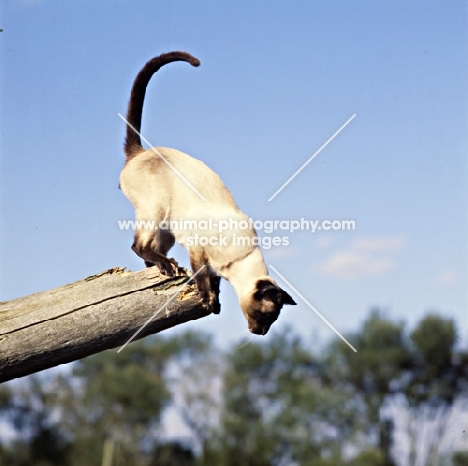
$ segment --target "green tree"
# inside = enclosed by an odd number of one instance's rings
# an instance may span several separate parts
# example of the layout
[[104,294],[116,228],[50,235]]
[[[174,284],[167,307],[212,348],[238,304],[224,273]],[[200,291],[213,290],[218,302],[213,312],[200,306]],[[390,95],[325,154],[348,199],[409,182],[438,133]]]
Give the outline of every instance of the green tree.
[[[347,337],[357,349],[357,353],[350,352],[348,347],[340,340],[333,342],[328,349],[329,376],[331,381],[339,385],[352,396],[356,407],[361,406],[360,412],[369,447],[379,444],[383,465],[393,465],[392,451],[394,420],[384,413],[397,402],[405,411],[410,423],[416,426],[410,439],[413,445],[409,460],[410,464],[436,465],[438,449],[449,419],[450,410],[454,403],[468,388],[468,359],[466,351],[456,351],[456,329],[453,321],[430,313],[420,321],[412,332],[408,333],[403,322],[394,322],[385,318],[377,311],[373,311],[359,331]],[[424,458],[416,456],[416,444],[422,442],[416,436],[428,422],[438,419],[430,444],[424,452]]]
[[380,450],[374,448],[370,448],[360,452],[358,455],[347,463],[346,466],[380,466],[384,465],[385,460]]
[[196,459],[192,450],[177,442],[168,442],[163,444],[158,444],[153,451],[147,466],[196,466]]
[[379,311],[373,310],[357,333],[347,336],[358,352],[351,352],[348,346],[341,340],[337,339],[329,345],[327,352],[326,360],[330,370],[327,375],[330,379],[330,383],[337,382],[360,399],[361,403],[365,408],[365,415],[369,422],[368,427],[370,432],[374,433],[373,428],[380,420],[380,409],[385,399],[389,394],[398,392],[402,387],[404,375],[413,368],[413,360],[410,352],[403,322],[394,322],[383,317]]
[[186,333],[177,339],[183,348],[174,359],[169,378],[174,404],[190,432],[195,444],[195,449],[200,452],[200,461],[204,461],[209,440],[214,434],[219,424],[219,416],[221,401],[221,386],[222,354],[215,348],[211,336],[203,334]]
[[[410,430],[410,441],[412,446],[410,454],[410,461],[424,465],[433,466],[437,465],[443,448],[442,441],[448,429],[453,409],[465,401],[468,385],[468,353],[464,350],[457,348],[457,330],[453,320],[430,313],[423,318],[409,336],[414,363],[412,372],[407,386],[404,391],[406,408],[409,414],[408,420],[415,427]],[[433,427],[430,432],[424,439],[420,437],[421,427],[425,424],[429,424]],[[417,447],[423,441],[426,445],[425,451],[418,453]]]
[[27,466],[33,464],[39,466],[56,466],[68,465],[67,461],[70,450],[70,442],[53,420],[53,394],[50,389],[50,384],[46,388],[43,377],[31,376],[20,383],[6,384],[0,388],[0,412],[2,421],[10,425],[13,438],[0,447],[0,465],[19,466]]
[[[0,392],[0,408],[1,420],[10,424],[16,433],[12,441],[5,443],[0,451],[0,460],[10,465],[21,465],[101,466],[104,444],[110,441],[115,444],[112,465],[146,465],[155,446],[159,440],[161,412],[170,404],[171,396],[167,384],[165,371],[173,358],[187,350],[187,344],[180,338],[161,338],[153,337],[131,343],[121,353],[111,350],[83,359],[61,371],[53,370],[25,378],[15,384],[15,393],[5,385]],[[9,454],[16,451],[20,452],[12,463]]]
[[429,314],[422,319],[410,335],[410,340],[413,344],[414,363],[412,377],[407,390],[408,397],[412,406],[417,406],[422,403],[437,406],[441,404],[452,404],[466,383],[466,356],[462,353],[455,354],[455,345],[458,337],[453,319],[445,319],[434,314]]
[[70,465],[101,465],[104,443],[108,438],[116,442],[118,457],[139,465],[142,461],[140,450],[143,437],[152,425],[157,424],[162,408],[168,401],[169,395],[164,385],[161,373],[162,358],[156,356],[156,365],[151,365],[152,349],[147,343],[138,342],[127,347],[119,354],[115,351],[107,351],[81,360],[74,365],[72,375],[58,377],[58,404],[64,412],[58,423],[62,430],[69,433],[73,440],[72,450],[70,458]]
[[374,310],[364,322],[360,330],[348,338],[356,349],[356,353],[350,351],[348,346],[338,339],[331,343],[328,349],[326,358],[330,369],[328,373],[331,383],[337,383],[352,396],[362,422],[361,427],[366,434],[369,446],[378,443],[383,457],[382,464],[390,466],[394,464],[390,454],[392,432],[389,425],[380,421],[380,410],[388,396],[399,391],[404,384],[405,374],[409,373],[413,367],[413,361],[405,332],[405,326],[403,322],[394,322],[384,318],[378,310]]
[[106,439],[112,439],[116,444],[114,465],[122,464],[145,465],[153,445],[159,441],[161,413],[170,403],[171,399],[165,372],[172,359],[186,348],[180,339],[172,338],[151,337],[130,344],[119,353],[115,350],[104,352],[79,361],[75,367],[73,380],[63,392],[68,394],[68,400],[64,400],[74,414],[64,426],[74,433],[74,450],[80,453],[72,461],[73,466],[100,464],[103,445]]
[[346,396],[329,387],[324,387],[322,381],[322,367],[319,360],[306,348],[300,338],[289,329],[273,335],[265,345],[254,344],[241,348],[235,348],[227,355],[223,395],[224,402],[218,439],[215,446],[220,453],[215,464],[226,466],[241,464],[256,466],[266,465],[271,466],[295,463],[312,466],[336,464],[341,457],[341,441],[336,440],[349,429],[350,419]]
[[455,452],[453,456],[453,466],[468,466],[468,452]]

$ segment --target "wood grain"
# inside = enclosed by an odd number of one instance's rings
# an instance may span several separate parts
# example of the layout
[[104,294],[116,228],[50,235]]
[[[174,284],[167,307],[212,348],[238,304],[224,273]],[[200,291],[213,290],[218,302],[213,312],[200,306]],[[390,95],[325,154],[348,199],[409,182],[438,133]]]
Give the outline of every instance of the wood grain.
[[[161,274],[152,267],[133,273],[117,267],[84,279],[55,289],[0,303],[0,382],[6,381],[79,359],[98,352],[123,345],[160,309],[158,313],[135,339],[159,332],[185,322],[207,316],[211,313],[201,306],[195,284],[183,285],[188,280],[188,276],[168,277]],[[179,294],[165,307],[165,303],[181,288]]]

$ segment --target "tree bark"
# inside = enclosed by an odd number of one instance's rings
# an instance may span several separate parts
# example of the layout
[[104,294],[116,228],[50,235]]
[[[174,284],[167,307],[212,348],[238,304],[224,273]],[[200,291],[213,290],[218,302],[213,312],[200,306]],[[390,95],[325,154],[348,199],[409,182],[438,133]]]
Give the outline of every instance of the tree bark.
[[[115,268],[62,287],[9,301],[0,303],[0,383],[85,357],[98,352],[123,345],[156,313],[154,317],[134,339],[139,339],[185,322],[206,316],[211,313],[201,306],[195,284],[182,285],[188,280],[188,276],[168,277],[161,274],[153,267],[136,272],[127,272],[121,268]],[[166,305],[167,301],[181,288],[179,294]]]

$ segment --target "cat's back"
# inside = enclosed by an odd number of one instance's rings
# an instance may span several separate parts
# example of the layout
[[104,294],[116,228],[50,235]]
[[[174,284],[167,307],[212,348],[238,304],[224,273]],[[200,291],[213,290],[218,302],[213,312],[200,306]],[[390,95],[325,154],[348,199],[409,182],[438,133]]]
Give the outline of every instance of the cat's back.
[[133,191],[144,192],[148,195],[152,192],[156,195],[160,194],[169,195],[175,201],[193,204],[201,202],[205,203],[226,204],[237,209],[232,195],[218,175],[200,160],[175,149],[162,147],[155,147],[138,154],[127,162],[121,174],[121,186],[127,196]]

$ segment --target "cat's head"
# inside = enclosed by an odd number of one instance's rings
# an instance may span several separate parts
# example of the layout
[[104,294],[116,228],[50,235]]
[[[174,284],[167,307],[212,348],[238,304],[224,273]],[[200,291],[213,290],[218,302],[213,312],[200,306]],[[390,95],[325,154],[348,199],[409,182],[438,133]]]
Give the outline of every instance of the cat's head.
[[264,335],[268,332],[270,327],[277,319],[284,304],[295,305],[297,304],[288,293],[283,290],[276,284],[274,280],[267,276],[257,280],[252,291],[240,301],[241,308],[248,322],[248,328],[251,333],[259,335]]

